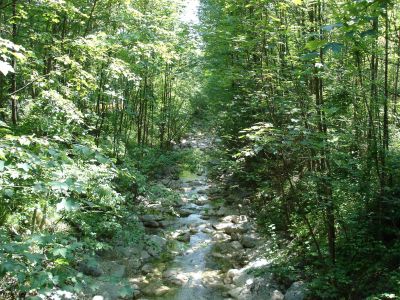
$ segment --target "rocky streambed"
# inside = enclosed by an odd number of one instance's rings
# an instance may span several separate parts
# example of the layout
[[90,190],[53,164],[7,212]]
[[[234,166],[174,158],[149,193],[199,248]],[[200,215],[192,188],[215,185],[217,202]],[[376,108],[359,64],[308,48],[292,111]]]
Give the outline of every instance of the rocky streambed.
[[[262,257],[269,244],[257,235],[253,221],[237,209],[225,207],[219,196],[218,189],[208,180],[206,172],[196,174],[187,174],[182,178],[175,180],[167,178],[162,183],[180,192],[180,201],[173,207],[176,217],[168,218],[159,214],[141,215],[140,219],[147,232],[146,240],[143,246],[113,249],[108,255],[103,255],[100,265],[103,272],[99,278],[113,276],[117,279],[113,283],[109,281],[100,286],[99,292],[93,299],[97,300],[126,298],[132,300],[132,294],[121,296],[119,281],[127,281],[134,289],[133,298],[144,300],[175,300],[208,299],[212,300],[229,299],[273,299],[304,300],[304,285],[300,282],[296,282],[284,293],[285,289],[274,282],[271,272],[269,272],[270,262]],[[200,138],[190,140],[191,146],[203,149],[209,147],[209,141]]]

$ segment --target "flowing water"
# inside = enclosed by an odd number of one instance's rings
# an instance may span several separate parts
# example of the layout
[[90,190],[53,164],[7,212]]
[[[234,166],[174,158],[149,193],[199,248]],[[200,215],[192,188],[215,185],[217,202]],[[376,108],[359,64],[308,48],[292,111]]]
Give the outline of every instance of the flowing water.
[[[207,175],[186,174],[185,178],[181,178],[183,191],[181,197],[185,203],[182,208],[190,214],[186,217],[177,218],[175,222],[170,228],[172,231],[190,228],[192,232],[187,250],[182,255],[176,256],[169,268],[174,270],[182,276],[187,278],[187,282],[170,293],[161,297],[150,299],[181,300],[200,300],[204,299],[217,300],[224,299],[221,287],[217,284],[213,284],[219,270],[213,269],[209,257],[213,243],[210,233],[212,224],[218,220],[211,218],[206,220],[202,219],[202,214],[211,208],[206,192],[209,186],[207,182]],[[199,148],[208,146],[203,143]]]

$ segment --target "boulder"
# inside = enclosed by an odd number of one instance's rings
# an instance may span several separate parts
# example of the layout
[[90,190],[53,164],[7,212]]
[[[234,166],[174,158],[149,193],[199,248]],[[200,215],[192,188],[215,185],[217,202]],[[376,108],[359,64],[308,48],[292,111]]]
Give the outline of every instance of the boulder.
[[151,256],[156,257],[166,250],[166,247],[167,241],[165,238],[155,235],[151,235],[150,237],[149,235],[146,245],[146,250]]
[[168,269],[170,270],[166,270],[163,274],[163,278],[166,283],[174,285],[181,286],[187,283],[188,282],[188,278],[186,275],[182,274],[180,270],[172,269]]
[[215,241],[225,241],[230,239],[230,236],[226,234],[221,232],[218,232],[214,234],[212,238],[214,242]]
[[191,210],[187,209],[179,209],[178,212],[179,216],[183,218],[190,216],[190,215],[194,213]]
[[165,219],[162,215],[153,215],[151,214],[147,215],[143,215],[138,218],[143,222],[158,221],[156,222],[161,221]]
[[191,238],[190,232],[183,232],[179,234],[176,239],[179,241],[187,243],[188,242],[190,242],[190,236]]
[[148,274],[152,272],[153,270],[154,269],[152,264],[147,264],[143,265],[142,269],[141,269],[144,274]]
[[236,224],[247,223],[248,221],[247,216],[243,215],[229,215],[222,218],[223,223],[224,222],[230,222]]
[[284,298],[286,300],[301,300],[305,299],[306,295],[306,287],[304,283],[305,282],[299,281],[298,282],[294,282],[291,286],[286,292]]
[[228,227],[224,228],[224,232],[230,235],[232,234],[236,234],[237,233],[242,234],[248,232],[251,228],[250,224],[248,223],[244,223],[240,224],[231,224],[231,226],[226,226]]
[[227,228],[231,226],[233,226],[233,224],[229,222],[220,222],[222,223],[213,224],[212,227],[217,230],[222,231],[223,231]]
[[241,240],[241,244],[246,248],[252,248],[256,247],[260,240],[255,234],[246,234],[242,236]]
[[103,275],[104,272],[101,267],[98,261],[94,259],[89,259],[82,261],[78,266],[79,271],[86,275],[95,277],[99,277]]
[[140,216],[139,218],[142,222],[145,227],[152,228],[157,228],[161,227],[160,221],[164,221],[164,217],[160,215],[142,215],[144,216]]
[[149,253],[147,251],[143,250],[140,255],[140,257],[142,261],[146,261],[150,259],[151,257]]
[[148,296],[153,297],[153,296],[160,297],[164,295],[170,291],[170,289],[169,287],[165,286],[160,282],[153,282],[146,286],[142,291],[144,295]]
[[234,241],[232,242],[231,243],[231,247],[235,250],[239,250],[243,249],[243,248],[242,244],[238,241]]

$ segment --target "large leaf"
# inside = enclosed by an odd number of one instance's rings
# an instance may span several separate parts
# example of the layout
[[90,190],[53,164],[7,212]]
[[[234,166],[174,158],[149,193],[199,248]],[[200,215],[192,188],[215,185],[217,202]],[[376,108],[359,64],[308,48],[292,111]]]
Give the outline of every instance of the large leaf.
[[11,72],[12,73],[14,73],[15,72],[12,66],[8,63],[0,60],[0,72],[3,73],[4,76],[8,76],[6,75]]
[[305,48],[310,50],[311,51],[315,51],[325,46],[325,45],[329,42],[325,40],[313,40],[306,43]]
[[73,199],[69,198],[68,199],[64,199],[59,203],[56,206],[57,211],[63,211],[63,210],[67,211],[71,211],[76,210],[79,206]]
[[324,52],[328,52],[330,50],[334,52],[334,53],[338,53],[341,52],[344,46],[344,44],[333,42],[326,44],[323,49]]
[[59,191],[68,191],[69,187],[65,182],[61,182],[53,181],[54,182],[50,182],[49,185],[51,186],[52,190]]

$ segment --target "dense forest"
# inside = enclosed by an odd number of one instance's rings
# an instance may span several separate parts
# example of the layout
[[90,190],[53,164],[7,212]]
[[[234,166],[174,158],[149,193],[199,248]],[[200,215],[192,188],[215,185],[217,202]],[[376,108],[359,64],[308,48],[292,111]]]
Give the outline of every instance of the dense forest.
[[[185,7],[194,1],[154,0],[0,0],[0,299],[89,299],[99,293],[96,261],[120,247],[132,249],[153,240],[160,251],[146,249],[153,262],[168,264],[177,246],[168,239],[168,230],[153,232],[165,219],[183,218],[185,210],[179,209],[180,189],[193,187],[197,181],[184,181],[193,173],[206,174],[215,186],[208,200],[232,209],[254,221],[256,234],[264,241],[256,257],[269,259],[268,272],[280,290],[290,290],[293,282],[305,282],[301,297],[280,296],[257,298],[227,292],[221,299],[399,299],[400,293],[400,2],[395,0],[201,0],[196,10],[199,19],[193,23],[183,19]],[[131,275],[123,277],[108,276],[107,283],[118,287],[119,298],[138,299],[146,288],[133,283]],[[187,292],[178,295],[151,299],[200,299]],[[242,248],[255,248],[227,231],[231,244],[240,240]],[[141,272],[148,274],[157,269],[154,265]],[[192,241],[188,238],[177,238],[184,244]],[[194,137],[206,139],[201,143],[190,139]],[[220,299],[213,294],[201,299]],[[267,278],[264,268],[257,276]],[[181,179],[183,186],[170,186]],[[133,272],[140,267],[129,263]],[[161,235],[166,245],[158,245]]]

